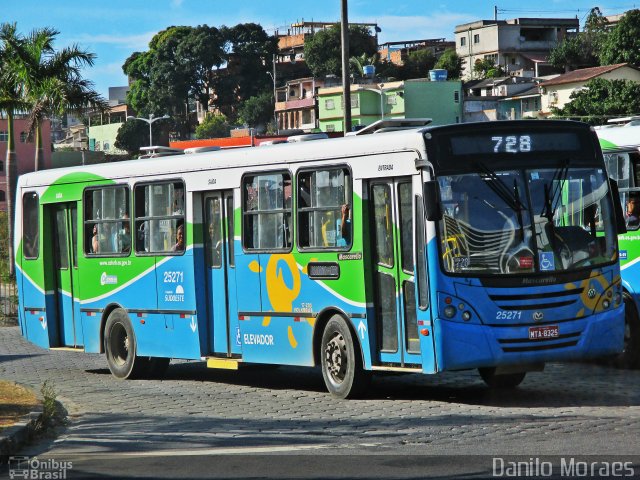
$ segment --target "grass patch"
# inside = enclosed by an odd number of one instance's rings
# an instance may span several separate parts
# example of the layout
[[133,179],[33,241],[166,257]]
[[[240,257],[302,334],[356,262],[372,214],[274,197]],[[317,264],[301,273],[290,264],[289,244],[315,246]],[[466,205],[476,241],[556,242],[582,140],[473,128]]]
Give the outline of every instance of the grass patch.
[[0,380],[0,430],[8,427],[12,425],[22,416],[32,411],[40,402],[34,392],[26,388],[12,382]]

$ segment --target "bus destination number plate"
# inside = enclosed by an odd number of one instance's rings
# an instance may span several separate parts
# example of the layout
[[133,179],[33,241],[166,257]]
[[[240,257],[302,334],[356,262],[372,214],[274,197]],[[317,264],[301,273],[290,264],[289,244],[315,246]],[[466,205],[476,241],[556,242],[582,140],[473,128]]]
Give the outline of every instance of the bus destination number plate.
[[559,329],[557,325],[548,325],[550,326],[530,327],[529,330],[529,340],[538,340],[558,338],[559,334]]

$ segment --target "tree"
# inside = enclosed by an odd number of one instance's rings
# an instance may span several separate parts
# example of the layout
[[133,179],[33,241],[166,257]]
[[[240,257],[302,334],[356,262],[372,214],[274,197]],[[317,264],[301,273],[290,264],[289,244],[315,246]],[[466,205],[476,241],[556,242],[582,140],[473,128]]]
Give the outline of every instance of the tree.
[[15,274],[14,231],[15,207],[14,203],[17,186],[17,162],[15,146],[14,123],[14,113],[28,108],[23,100],[23,90],[17,74],[18,70],[17,64],[18,60],[15,49],[20,40],[17,32],[15,23],[11,24],[3,23],[0,27],[0,63],[1,67],[0,72],[0,113],[4,113],[7,118],[7,130],[8,136],[6,158],[6,201],[8,216],[8,247],[9,273],[12,278]]
[[[319,31],[313,35],[305,39],[304,52],[306,62],[313,75],[317,77],[321,77],[327,75],[333,75],[340,76],[342,71],[341,56],[341,37],[339,24],[335,24],[330,27]],[[374,55],[377,50],[375,43],[375,37],[372,36],[368,28],[363,26],[355,26],[353,25],[349,27],[349,48],[351,57],[358,57],[364,54],[368,56]]]
[[494,78],[506,75],[501,66],[495,64],[494,60],[486,59],[482,59],[475,63],[473,69],[474,73],[476,73],[478,77],[483,78]]
[[363,53],[359,56],[352,56],[349,60],[350,69],[351,75],[358,77],[365,77],[364,68],[365,66],[374,65],[377,63],[377,59],[378,57],[377,53],[373,55],[368,55],[365,53]]
[[222,26],[221,30],[226,43],[225,49],[226,53],[227,68],[223,71],[217,71],[214,78],[216,94],[214,104],[219,110],[230,118],[235,118],[237,114],[237,106],[249,98],[260,94],[273,86],[267,73],[271,68],[273,56],[278,52],[278,39],[274,36],[269,36],[259,24],[250,23],[237,25],[230,28]]
[[81,69],[86,66],[92,66],[95,55],[79,48],[76,44],[58,51],[53,48],[54,41],[59,32],[51,28],[35,29],[26,38],[16,43],[16,55],[18,59],[16,65],[17,75],[24,88],[24,97],[29,106],[29,137],[35,136],[36,150],[34,161],[34,169],[39,171],[43,152],[43,147],[41,125],[45,118],[70,112],[80,115],[89,107],[103,111],[109,110],[108,102],[94,90],[92,82],[82,78]]
[[200,139],[225,137],[229,136],[230,130],[230,126],[225,115],[220,115],[208,114],[200,125],[196,129],[196,138]]
[[599,57],[602,65],[622,63],[627,63],[640,68],[640,9],[627,11],[616,26],[603,38],[599,51]]
[[457,79],[461,77],[462,71],[463,59],[456,54],[455,49],[451,48],[446,50],[438,60],[435,65],[435,69],[443,69],[447,70],[449,79]]
[[436,62],[436,59],[432,52],[426,49],[422,49],[409,52],[400,71],[401,79],[426,78],[428,75],[429,70],[433,69]]
[[125,150],[132,156],[140,154],[140,147],[147,146],[148,144],[149,132],[148,124],[141,121],[130,120],[123,123],[118,130],[115,141],[115,147],[121,150]]
[[640,113],[640,83],[626,80],[610,80],[595,78],[587,83],[584,88],[571,94],[571,101],[561,109],[555,109],[553,114],[569,117],[574,117],[595,125],[605,123],[608,118]]
[[[205,111],[209,109],[210,104],[231,116],[235,115],[238,103],[250,97],[257,95],[269,87],[270,81],[266,73],[270,68],[272,57],[277,51],[277,38],[267,35],[260,25],[250,23],[217,28],[204,25],[196,27],[182,26],[172,26],[155,35],[149,43],[149,50],[145,52],[135,52],[124,62],[123,71],[131,80],[128,102],[137,114],[145,115],[152,114],[158,115],[169,114],[176,120],[182,139],[189,135],[195,122],[192,105],[196,102],[200,103]],[[227,68],[220,68],[225,63]]]
[[273,108],[272,93],[269,91],[257,96],[251,97],[243,102],[238,109],[238,118],[240,122],[251,127],[260,127],[268,124],[270,120],[272,120],[274,110]]

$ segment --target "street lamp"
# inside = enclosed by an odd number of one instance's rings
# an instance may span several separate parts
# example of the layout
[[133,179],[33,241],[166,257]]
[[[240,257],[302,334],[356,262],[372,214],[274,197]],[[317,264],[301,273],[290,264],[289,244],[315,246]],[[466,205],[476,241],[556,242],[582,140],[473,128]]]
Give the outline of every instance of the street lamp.
[[273,82],[274,109],[274,119],[276,131],[277,134],[279,130],[278,125],[278,121],[276,109],[277,100],[276,83],[276,56],[274,53],[272,56],[273,69],[273,73],[268,71],[266,72],[271,78]]
[[384,95],[384,83],[380,83],[378,89],[372,88],[364,88],[364,91],[365,90],[377,93],[380,97],[380,110],[381,120],[384,120],[384,101],[383,103]]
[[152,139],[152,124],[156,121],[163,119],[167,119],[171,117],[167,115],[163,115],[162,117],[155,117],[155,115],[154,114],[150,114],[148,119],[140,117],[128,116],[127,115],[126,120],[130,120],[131,119],[143,121],[149,124],[149,147],[153,146]]

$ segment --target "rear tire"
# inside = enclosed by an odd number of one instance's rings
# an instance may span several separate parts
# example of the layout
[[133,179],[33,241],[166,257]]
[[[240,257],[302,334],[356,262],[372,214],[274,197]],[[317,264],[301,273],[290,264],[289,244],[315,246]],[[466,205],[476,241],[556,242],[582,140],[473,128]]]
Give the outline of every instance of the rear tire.
[[506,374],[496,374],[496,368],[479,368],[479,373],[486,385],[492,388],[515,388],[523,381],[526,375],[526,372],[522,372]]
[[623,351],[614,359],[615,366],[619,368],[638,368],[640,363],[640,319],[635,304],[631,295],[626,292],[623,295],[625,307],[625,324],[624,347]]
[[366,390],[370,382],[370,374],[363,369],[361,354],[355,347],[351,330],[345,320],[340,315],[334,315],[324,328],[321,344],[321,358],[322,372],[326,387],[333,396],[344,399],[360,397]]
[[136,338],[129,318],[126,312],[122,308],[117,308],[110,313],[105,326],[104,341],[104,348],[109,368],[112,374],[119,379],[129,379],[138,378],[145,373],[150,359],[136,356]]

